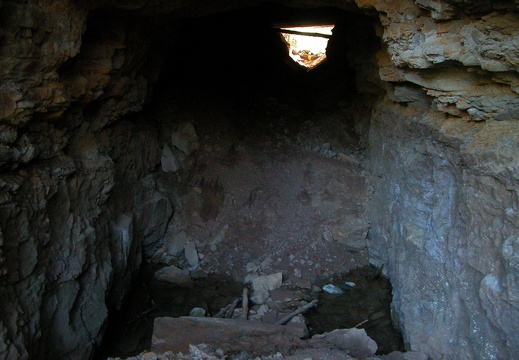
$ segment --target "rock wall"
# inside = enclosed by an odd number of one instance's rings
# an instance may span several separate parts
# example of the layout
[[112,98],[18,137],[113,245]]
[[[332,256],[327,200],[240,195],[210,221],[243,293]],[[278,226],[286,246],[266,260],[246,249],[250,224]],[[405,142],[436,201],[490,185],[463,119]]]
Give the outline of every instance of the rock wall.
[[378,54],[381,80],[387,81],[388,97],[378,102],[373,109],[369,139],[373,173],[374,195],[372,200],[370,242],[371,262],[384,266],[394,286],[394,315],[403,330],[407,346],[439,359],[510,359],[519,350],[518,331],[518,230],[519,140],[517,71],[519,23],[515,4],[509,2],[403,1],[398,3],[362,2],[361,6],[372,6],[382,12],[383,38],[386,49]]
[[397,320],[404,331],[405,340],[411,348],[425,352],[434,358],[461,359],[504,359],[512,357],[519,348],[517,333],[517,278],[519,271],[517,260],[518,198],[518,150],[519,127],[509,124],[475,124],[453,119],[436,112],[424,113],[410,107],[405,108],[387,100],[377,104],[370,133],[372,161],[376,186],[372,201],[370,243],[372,263],[382,259],[394,288],[393,304]]
[[2,1],[1,5],[0,88],[1,143],[0,218],[0,359],[42,358],[88,358],[95,346],[99,345],[108,307],[117,307],[129,284],[131,273],[139,268],[142,237],[151,242],[161,239],[172,210],[170,202],[154,190],[154,181],[145,176],[160,163],[161,137],[156,125],[141,117],[124,116],[141,109],[148,95],[148,85],[154,82],[159,71],[160,54],[155,51],[152,35],[159,25],[152,19],[127,19],[123,21],[112,14],[94,13],[89,17],[74,1],[47,2]]

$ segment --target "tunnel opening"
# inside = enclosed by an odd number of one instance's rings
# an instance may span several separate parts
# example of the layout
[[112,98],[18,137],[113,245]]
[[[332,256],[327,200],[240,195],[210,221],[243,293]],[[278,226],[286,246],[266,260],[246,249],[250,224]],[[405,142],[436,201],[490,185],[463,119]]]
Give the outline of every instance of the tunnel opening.
[[331,36],[334,25],[317,25],[309,27],[288,27],[280,28],[279,31],[285,42],[290,56],[293,61],[307,69],[309,71],[320,65],[324,61],[326,60],[326,50],[329,37]]
[[[319,298],[317,287],[336,281],[352,270],[369,266],[366,241],[369,226],[366,209],[370,194],[365,138],[363,116],[380,90],[373,88],[366,93],[359,89],[358,79],[363,80],[364,65],[373,58],[379,42],[374,30],[375,21],[370,17],[333,8],[301,10],[275,5],[266,5],[205,16],[174,19],[164,32],[170,35],[165,46],[161,41],[163,63],[147,104],[141,113],[125,117],[130,124],[148,122],[159,131],[161,161],[148,177],[153,189],[170,201],[173,209],[163,235],[143,244],[146,280],[139,279],[129,300],[136,308],[125,306],[112,319],[106,334],[119,334],[122,338],[107,337],[100,353],[114,356],[134,355],[150,345],[150,322],[153,316],[186,316],[185,303],[173,310],[170,303],[157,296],[157,288],[185,294],[186,290],[177,285],[199,288],[217,286],[224,292],[230,287],[216,280],[196,280],[209,274],[248,284],[255,278],[272,274],[282,274],[284,287],[305,294],[290,305]],[[360,325],[381,341],[379,354],[404,349],[397,331],[392,324],[389,310],[390,296],[380,299],[376,289],[383,288],[386,296],[391,285],[376,285],[378,281],[368,276],[357,276],[358,288],[350,293],[363,295],[342,294],[324,298],[332,312],[351,301],[358,303],[354,308],[367,308],[362,302],[373,297],[368,313],[360,311],[357,315],[336,313],[332,320],[318,311],[312,326],[319,332],[332,330],[326,323],[354,327],[353,321],[365,316],[369,326]],[[278,29],[293,26],[318,26],[331,23],[335,24],[327,49],[327,60],[310,72],[294,64]],[[253,293],[251,313],[264,312],[255,320],[275,321],[291,307],[279,308]],[[210,315],[216,305],[190,291],[188,304],[202,302]],[[383,317],[385,330],[374,324],[373,315]],[[127,346],[128,353],[121,352],[121,346]],[[134,299],[145,298],[137,306]],[[129,339],[135,339],[133,348],[128,343]],[[150,281],[150,269],[156,269]],[[396,335],[378,336],[385,332]]]
[[[235,87],[239,87],[271,95],[297,98],[301,104],[316,103],[325,95],[334,99],[341,97],[345,100],[357,91],[355,71],[355,67],[348,59],[349,54],[348,43],[352,46],[361,46],[361,44],[351,44],[356,40],[349,38],[351,33],[367,31],[365,37],[373,36],[373,20],[366,16],[359,17],[335,8],[327,8],[310,11],[300,11],[279,6],[267,5],[256,8],[237,10],[233,12],[194,18],[184,19],[175,32],[177,40],[168,57],[169,66],[162,70],[159,82],[156,86],[156,92],[174,93],[169,85],[174,82],[178,95],[189,93],[203,94],[230,91],[241,92]],[[294,64],[286,50],[286,45],[279,36],[279,28],[290,26],[315,25],[325,24],[338,22],[339,28],[330,40],[329,50],[330,64],[323,65],[308,74],[301,67]],[[356,28],[360,23],[362,30]],[[242,96],[248,95],[247,90]]]

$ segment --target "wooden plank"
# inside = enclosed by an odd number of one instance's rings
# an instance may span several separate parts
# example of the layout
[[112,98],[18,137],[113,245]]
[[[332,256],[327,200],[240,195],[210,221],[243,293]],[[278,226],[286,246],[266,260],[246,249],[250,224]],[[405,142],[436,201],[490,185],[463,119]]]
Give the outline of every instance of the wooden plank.
[[278,28],[280,29],[273,29],[277,32],[290,34],[306,36],[317,37],[330,39],[332,36],[332,35],[316,33],[299,31],[284,29]]
[[216,318],[179,317],[181,318],[161,317],[163,318],[155,318],[151,350],[157,353],[163,353],[168,351],[188,353],[190,344],[195,345],[203,343],[219,347],[223,344],[230,343],[238,338],[245,339],[249,338],[258,340],[261,336],[269,339],[280,335],[289,338],[299,339],[308,337],[308,330],[295,327],[269,324],[261,322]]

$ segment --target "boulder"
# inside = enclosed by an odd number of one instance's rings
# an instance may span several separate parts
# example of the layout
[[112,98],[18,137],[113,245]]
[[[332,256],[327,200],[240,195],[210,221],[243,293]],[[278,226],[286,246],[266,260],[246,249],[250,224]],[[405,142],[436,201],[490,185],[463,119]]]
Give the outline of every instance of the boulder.
[[189,315],[191,317],[205,317],[206,313],[205,309],[198,307],[196,307],[192,309]]
[[151,350],[157,353],[162,353],[167,351],[188,353],[190,345],[194,345],[202,343],[222,348],[232,346],[233,342],[242,346],[246,344],[248,351],[255,353],[263,353],[265,344],[274,344],[281,340],[288,344],[292,341],[300,339],[306,336],[305,332],[298,328],[250,321],[216,318],[179,317],[181,318],[161,317],[163,318],[155,318]]
[[270,291],[277,289],[281,286],[282,282],[282,273],[280,272],[278,273],[272,274],[264,276],[259,276],[252,279],[252,290],[257,291],[263,289]]
[[171,141],[173,146],[185,154],[188,155],[195,151],[199,149],[199,144],[198,137],[194,128],[193,124],[188,122],[180,125],[177,132],[173,133],[171,137]]
[[162,171],[167,172],[176,172],[179,168],[178,160],[174,154],[167,144],[164,144],[164,146],[162,152],[161,161],[161,165]]
[[188,263],[191,267],[198,267],[199,265],[199,259],[198,252],[196,248],[196,245],[192,242],[187,242],[184,247],[184,255]]
[[340,349],[347,352],[350,355],[359,358],[364,358],[372,356],[376,353],[378,346],[374,340],[369,337],[364,329],[351,328],[353,329],[340,329],[319,335],[314,335],[309,342],[314,347],[331,347]]
[[[189,238],[186,232],[183,230],[174,234],[170,237],[166,239],[166,252],[170,255],[177,256],[181,254],[184,249]],[[168,232],[166,236],[170,235],[169,234],[169,227]]]
[[153,275],[158,280],[168,282],[176,285],[182,287],[188,287],[190,288],[194,286],[193,281],[189,275],[189,272],[181,269],[173,265],[162,268]]
[[259,305],[263,304],[269,299],[270,295],[269,291],[265,289],[260,289],[253,292],[250,297],[250,301],[255,304]]

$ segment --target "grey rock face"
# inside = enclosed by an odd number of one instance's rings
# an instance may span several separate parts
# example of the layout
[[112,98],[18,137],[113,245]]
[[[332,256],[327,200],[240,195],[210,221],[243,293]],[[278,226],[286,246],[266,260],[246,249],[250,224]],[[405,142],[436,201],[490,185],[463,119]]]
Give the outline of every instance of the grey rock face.
[[[513,128],[498,135],[487,125],[474,126],[467,123],[457,123],[454,132],[441,120],[441,115],[433,113],[424,114],[386,102],[378,104],[371,131],[371,148],[375,185],[375,190],[371,212],[372,226],[369,243],[373,263],[384,263],[394,286],[394,306],[407,341],[413,348],[437,358],[467,359],[474,358],[507,358],[519,350],[517,334],[518,312],[516,275],[518,271],[516,242],[519,219],[517,215],[518,157],[518,146],[506,146],[519,135],[518,128]],[[462,137],[461,131],[470,131],[470,136]]]
[[193,124],[189,123],[181,123],[177,131],[172,134],[171,138],[171,142],[174,147],[181,151],[186,155],[188,155],[195,151],[199,149],[198,137],[195,130]]

